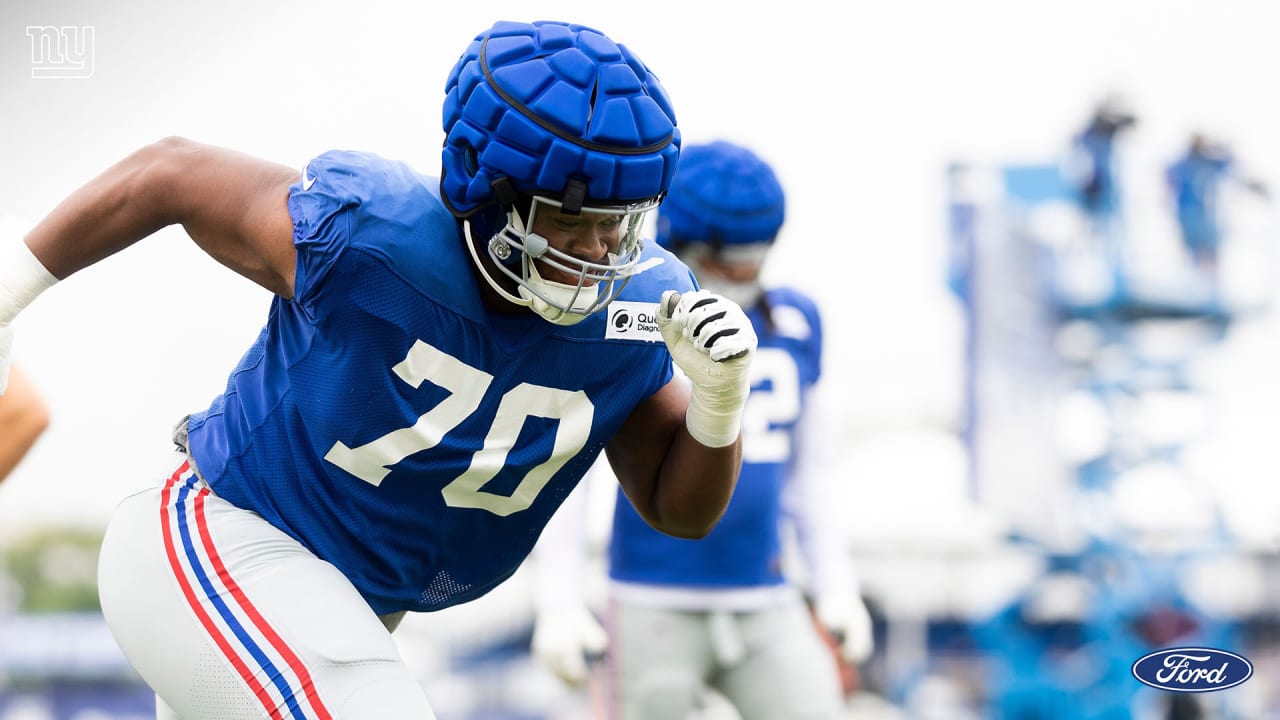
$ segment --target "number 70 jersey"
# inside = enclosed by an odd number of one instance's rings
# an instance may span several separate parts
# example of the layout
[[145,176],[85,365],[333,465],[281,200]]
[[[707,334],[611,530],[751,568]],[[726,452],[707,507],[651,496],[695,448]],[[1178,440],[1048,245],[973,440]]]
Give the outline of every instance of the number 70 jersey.
[[332,151],[311,161],[288,198],[298,256],[294,298],[275,298],[266,326],[230,377],[224,394],[189,420],[190,454],[216,495],[254,511],[342,570],[378,614],[441,609],[480,596],[509,576],[526,557],[546,522],[633,409],[672,379],[670,358],[650,318],[664,289],[690,290],[694,285],[686,267],[659,247],[646,248],[645,255],[661,262],[635,278],[609,309],[570,327],[558,327],[528,312],[497,313],[484,306],[458,224],[439,199],[436,182],[398,164],[365,154]]

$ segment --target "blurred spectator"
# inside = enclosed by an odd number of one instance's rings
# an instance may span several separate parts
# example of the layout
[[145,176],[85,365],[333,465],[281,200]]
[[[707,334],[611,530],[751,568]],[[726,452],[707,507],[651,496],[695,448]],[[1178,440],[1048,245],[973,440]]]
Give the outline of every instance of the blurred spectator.
[[1114,152],[1116,140],[1120,133],[1136,125],[1136,117],[1129,109],[1126,102],[1118,95],[1110,95],[1098,105],[1086,126],[1074,139],[1075,160],[1079,163],[1075,174],[1081,205],[1094,221],[1107,221],[1118,212],[1120,204],[1117,175],[1114,163]]
[[1137,119],[1121,96],[1112,94],[1098,104],[1083,130],[1073,137],[1066,174],[1068,182],[1073,185],[1076,198],[1087,220],[1089,233],[1083,238],[1084,245],[1099,255],[1119,283],[1123,275],[1122,196],[1116,158],[1117,139],[1122,132],[1135,126]]
[[21,370],[15,366],[10,369],[8,387],[0,398],[0,481],[7,477],[23,458],[46,428],[50,419],[48,409],[42,397]]
[[1196,267],[1215,294],[1218,289],[1218,260],[1223,231],[1220,209],[1220,191],[1224,180],[1234,178],[1249,190],[1263,197],[1268,195],[1267,187],[1259,181],[1244,176],[1238,173],[1236,160],[1228,147],[1200,133],[1192,135],[1185,152],[1166,170],[1166,178],[1172,197],[1182,242]]

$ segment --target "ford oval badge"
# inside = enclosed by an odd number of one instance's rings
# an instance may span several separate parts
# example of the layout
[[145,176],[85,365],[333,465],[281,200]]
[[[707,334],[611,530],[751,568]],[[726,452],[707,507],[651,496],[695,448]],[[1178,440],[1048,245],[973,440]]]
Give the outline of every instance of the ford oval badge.
[[1221,690],[1242,684],[1253,675],[1254,669],[1251,662],[1242,656],[1228,651],[1198,647],[1160,649],[1139,659],[1132,665],[1132,674],[1144,684],[1160,689],[1178,692],[1208,692]]

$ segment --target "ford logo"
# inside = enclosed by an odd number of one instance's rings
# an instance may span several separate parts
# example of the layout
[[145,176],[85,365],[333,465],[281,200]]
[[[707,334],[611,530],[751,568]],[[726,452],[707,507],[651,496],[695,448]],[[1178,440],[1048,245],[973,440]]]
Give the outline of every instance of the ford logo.
[[1191,647],[1165,649],[1150,653],[1136,661],[1132,667],[1132,674],[1144,684],[1160,689],[1178,692],[1207,692],[1221,690],[1242,684],[1253,675],[1254,669],[1250,661],[1237,654],[1212,648]]

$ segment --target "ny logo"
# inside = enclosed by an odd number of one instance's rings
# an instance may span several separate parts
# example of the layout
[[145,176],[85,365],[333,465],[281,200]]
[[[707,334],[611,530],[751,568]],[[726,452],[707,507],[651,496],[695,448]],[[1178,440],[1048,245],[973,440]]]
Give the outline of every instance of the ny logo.
[[90,78],[94,71],[94,26],[88,26],[26,26],[26,34],[31,38],[32,79],[58,78]]

